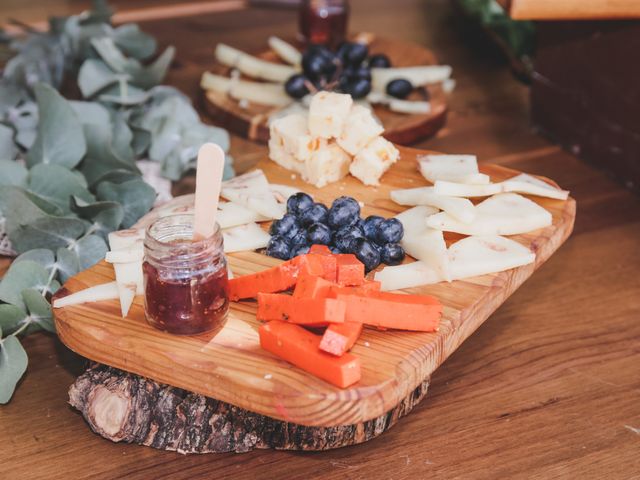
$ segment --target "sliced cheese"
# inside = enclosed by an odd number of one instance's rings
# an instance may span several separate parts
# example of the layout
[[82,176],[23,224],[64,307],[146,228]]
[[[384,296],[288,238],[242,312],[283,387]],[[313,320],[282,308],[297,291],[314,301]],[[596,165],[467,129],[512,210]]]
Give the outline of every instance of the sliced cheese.
[[276,219],[281,218],[284,213],[282,207],[277,201],[270,189],[269,184],[264,173],[260,170],[255,170],[246,174],[234,178],[228,181],[222,183],[221,196],[232,202],[245,207],[271,219]]
[[484,184],[489,183],[490,179],[487,175],[479,173],[476,155],[457,155],[435,154],[428,154],[418,158],[421,173],[426,179],[432,183],[441,180],[469,184]]
[[223,43],[219,43],[216,47],[215,54],[217,60],[221,63],[227,66],[238,69],[242,73],[251,77],[280,83],[284,83],[290,77],[295,74],[298,70],[291,66],[267,61],[248,54]]
[[338,145],[351,155],[356,155],[372,140],[383,133],[384,129],[374,117],[371,110],[365,107],[358,105],[354,105],[348,116],[344,127],[337,140]]
[[277,201],[281,203],[286,203],[289,197],[301,191],[297,188],[288,185],[278,184],[270,184],[270,189],[276,198]]
[[400,154],[397,148],[390,142],[382,137],[378,136],[371,141],[362,149],[358,153],[354,158],[348,171],[366,185],[378,186],[381,176],[398,160]]
[[551,225],[553,216],[546,210],[531,200],[514,193],[502,193],[488,198],[476,206],[476,219],[470,223],[464,223],[457,220],[445,212],[430,216],[427,220],[427,225],[432,228],[469,235],[512,235],[524,233]]
[[135,246],[137,247],[127,249],[112,251],[108,251],[105,256],[105,262],[115,264],[118,263],[127,263],[142,262],[144,255],[144,249],[142,244],[140,244]]
[[290,104],[294,100],[285,93],[282,84],[278,83],[255,82],[230,78],[208,72],[204,72],[201,78],[200,86],[216,95],[227,95],[236,100],[245,101],[267,106],[280,107],[284,107]]
[[396,215],[395,218],[399,220],[403,225],[405,235],[412,232],[421,232],[426,226],[426,221],[428,217],[438,212],[438,209],[430,206],[417,206],[406,210]]
[[470,236],[455,243],[449,248],[450,268],[454,279],[459,279],[499,272],[535,262],[535,254],[526,247],[513,240],[498,236]]
[[568,198],[569,192],[555,187],[539,179],[527,174],[521,174],[500,183],[491,183],[484,185],[470,185],[459,183],[444,181],[436,181],[434,186],[436,193],[458,197],[483,197],[505,192],[521,193],[555,199],[564,200]]
[[447,65],[430,65],[426,66],[399,67],[393,68],[371,68],[372,83],[372,87],[374,91],[384,92],[388,83],[393,80],[402,78],[408,80],[415,87],[417,87],[442,82],[450,78],[453,69]]
[[224,229],[256,222],[261,222],[270,220],[270,218],[262,215],[241,205],[231,202],[225,202],[218,205],[217,221],[221,228]]
[[60,308],[80,304],[106,300],[111,300],[119,298],[119,291],[117,283],[115,281],[97,285],[79,291],[59,298],[55,298],[52,304],[52,308]]
[[308,122],[308,127],[312,136],[328,139],[340,136],[344,128],[353,103],[351,96],[347,94],[342,94],[325,91],[321,91],[313,96],[310,104]]
[[443,280],[433,268],[420,261],[394,266],[388,266],[375,273],[374,280],[381,282],[381,290],[386,291],[403,289],[438,283]]
[[427,205],[436,207],[446,212],[455,219],[464,223],[470,223],[476,218],[475,206],[468,199],[439,195],[434,193],[434,187],[419,187],[410,189],[396,190],[390,192],[390,196],[393,201],[401,205]]
[[224,253],[231,253],[241,251],[250,251],[266,247],[271,236],[255,223],[248,224],[228,229],[222,231],[224,243]]
[[[143,291],[143,282],[142,261],[137,261],[128,263],[113,263],[114,270],[119,294],[122,318],[126,317],[136,294],[141,294]],[[111,251],[133,250],[137,248],[142,244],[144,237],[144,230],[129,229],[109,233],[108,238]]]
[[284,61],[296,67],[299,67],[302,59],[302,54],[296,47],[285,41],[275,36],[270,36],[268,40],[269,47]]

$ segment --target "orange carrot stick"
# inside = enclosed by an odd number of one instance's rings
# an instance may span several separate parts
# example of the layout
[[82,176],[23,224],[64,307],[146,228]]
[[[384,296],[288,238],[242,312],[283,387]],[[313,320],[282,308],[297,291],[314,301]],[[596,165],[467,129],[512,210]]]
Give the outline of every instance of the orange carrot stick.
[[281,321],[270,321],[259,328],[260,343],[262,348],[319,378],[341,388],[345,388],[359,381],[361,377],[360,360],[352,354],[346,353],[340,357],[336,357],[320,350],[319,346],[321,338],[299,326]]
[[363,328],[363,324],[359,322],[346,321],[341,324],[330,324],[324,332],[319,348],[324,351],[337,356],[341,356],[351,349],[359,337]]
[[345,319],[346,305],[344,301],[330,298],[296,298],[292,296],[284,294],[276,294],[260,293],[258,296],[258,302],[257,319],[262,321],[279,320],[302,325],[313,326],[321,326],[330,323],[343,323]]

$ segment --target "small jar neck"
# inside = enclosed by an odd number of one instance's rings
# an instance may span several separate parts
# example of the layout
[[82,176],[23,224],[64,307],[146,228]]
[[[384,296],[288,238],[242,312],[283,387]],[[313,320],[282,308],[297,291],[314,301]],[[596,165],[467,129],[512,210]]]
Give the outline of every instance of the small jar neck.
[[198,268],[214,264],[223,258],[223,238],[220,228],[217,224],[214,232],[210,237],[193,241],[193,214],[178,214],[159,218],[147,228],[144,241],[145,253],[145,260],[155,267],[170,269]]

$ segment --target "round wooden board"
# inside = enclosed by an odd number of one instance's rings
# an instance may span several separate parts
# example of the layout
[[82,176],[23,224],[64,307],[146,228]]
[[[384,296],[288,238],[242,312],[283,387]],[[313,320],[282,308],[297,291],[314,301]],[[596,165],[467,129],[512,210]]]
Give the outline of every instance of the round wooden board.
[[[408,145],[422,139],[432,136],[445,124],[447,111],[446,96],[440,84],[429,86],[430,100],[432,109],[430,114],[411,115],[396,113],[383,106],[374,106],[374,111],[385,127],[384,137],[397,144]],[[263,143],[268,142],[269,134],[267,123],[268,118],[277,108],[252,104],[242,109],[237,101],[223,94],[211,91],[204,91],[204,103],[206,111],[223,127],[246,138]],[[420,45],[410,42],[376,37],[370,45],[370,53],[383,53],[389,56],[394,66],[434,65],[439,63],[432,51]],[[229,76],[230,68],[216,63],[210,69],[213,73]],[[277,56],[269,50],[256,55],[271,61],[278,61]],[[409,99],[422,100],[421,94],[415,91]]]

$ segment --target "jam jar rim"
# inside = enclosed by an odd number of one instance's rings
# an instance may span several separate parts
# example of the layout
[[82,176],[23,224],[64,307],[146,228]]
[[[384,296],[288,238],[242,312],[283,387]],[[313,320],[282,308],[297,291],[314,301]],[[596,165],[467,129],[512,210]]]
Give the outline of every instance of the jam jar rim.
[[[190,241],[182,243],[175,243],[176,238],[165,241],[154,236],[151,231],[158,223],[183,218],[188,221],[182,223],[184,227],[193,231],[193,222],[195,217],[193,213],[180,212],[162,216],[153,221],[145,230],[144,246],[145,250],[145,260],[157,265],[162,264],[162,268],[184,268],[184,261],[198,262],[206,262],[212,260],[224,260],[223,236],[221,226],[216,222],[214,230],[211,236],[197,240],[182,238]],[[166,255],[157,256],[153,253],[160,249],[168,251]]]

